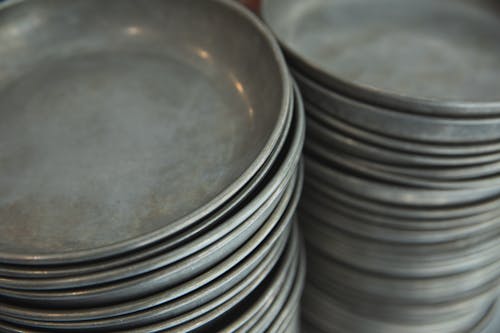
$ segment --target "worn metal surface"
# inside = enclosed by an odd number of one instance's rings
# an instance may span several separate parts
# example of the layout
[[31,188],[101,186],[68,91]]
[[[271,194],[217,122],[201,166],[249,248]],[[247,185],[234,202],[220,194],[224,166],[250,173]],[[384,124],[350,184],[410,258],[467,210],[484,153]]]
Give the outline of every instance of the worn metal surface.
[[[238,209],[250,210],[248,219],[242,219],[246,214],[237,212],[219,220],[214,229],[202,231],[187,243],[164,253],[135,264],[126,265],[120,270],[101,273],[101,277],[110,274],[118,279],[114,282],[81,288],[63,289],[61,284],[57,289],[57,282],[74,283],[85,281],[89,276],[75,278],[49,279],[2,279],[3,283],[9,281],[9,289],[3,288],[0,293],[4,296],[0,317],[11,323],[0,326],[8,331],[11,324],[26,327],[67,330],[103,330],[118,329],[127,330],[133,327],[147,332],[180,326],[184,329],[208,325],[227,312],[231,312],[233,307],[247,302],[246,297],[262,284],[267,279],[272,284],[277,276],[269,275],[269,271],[282,251],[282,246],[287,237],[302,188],[302,169],[299,163],[301,149],[304,139],[305,121],[301,98],[297,95],[295,104],[294,117],[283,148],[268,174],[262,178],[257,196],[246,197],[246,205],[239,205]],[[158,267],[152,272],[138,275],[132,278],[117,273],[133,272],[139,267],[147,268]],[[188,251],[191,255],[169,264],[165,257]],[[290,250],[298,248],[298,244],[289,245]],[[286,270],[295,271],[289,264]],[[109,305],[120,300],[120,305]],[[16,299],[25,301],[17,304]]]
[[0,261],[27,264],[75,262],[121,253],[152,243],[187,227],[220,206],[253,177],[272,152],[285,126],[291,92],[290,81],[281,53],[265,28],[252,16],[231,1],[153,1],[143,5],[132,1],[78,1],[44,0],[7,3],[0,10],[0,101],[0,184],[3,190],[0,196]]
[[[44,304],[75,304],[109,302],[111,298],[117,301],[117,297],[130,297],[133,290],[137,293],[144,293],[145,285],[155,289],[162,288],[179,280],[187,278],[180,267],[190,267],[189,274],[195,274],[196,270],[211,266],[210,264],[228,254],[257,229],[269,216],[280,199],[283,191],[288,185],[297,167],[304,138],[304,116],[300,97],[298,97],[296,104],[295,120],[289,138],[290,142],[283,153],[282,159],[277,160],[276,171],[271,173],[259,196],[253,197],[246,206],[239,207],[243,210],[232,216],[220,221],[216,228],[180,246],[160,255],[116,269],[94,274],[63,278],[45,279],[0,278],[0,285],[5,288],[1,294],[17,299],[22,299]],[[66,288],[85,287],[90,286],[80,290],[76,296],[72,290],[59,291]],[[204,259],[195,264],[189,255]],[[106,282],[111,282],[116,280],[118,282],[104,287],[98,285]],[[221,248],[220,241],[227,239],[226,245]],[[121,280],[131,277],[134,279],[122,282]],[[47,290],[47,292],[34,292],[37,290]],[[126,287],[127,293],[120,292]]]
[[498,94],[500,87],[500,26],[498,1],[490,0],[468,1],[458,0],[433,1],[391,0],[315,0],[311,1],[289,0],[265,0],[262,4],[262,15],[284,45],[293,66],[299,68],[327,86],[344,93],[374,103],[406,111],[431,114],[464,115],[498,115],[500,111],[500,100]]
[[[7,278],[14,278],[18,280],[24,278],[41,278],[46,279],[68,277],[81,277],[87,274],[111,270],[135,263],[146,258],[150,258],[175,247],[201,234],[206,230],[214,227],[223,218],[229,218],[236,223],[247,218],[271,196],[289,172],[288,167],[296,163],[297,153],[301,144],[300,140],[293,139],[300,136],[301,126],[294,126],[294,134],[288,135],[292,125],[292,120],[296,122],[294,112],[289,112],[285,129],[274,151],[256,175],[232,198],[208,217],[201,220],[194,226],[154,245],[119,257],[113,257],[107,260],[101,260],[96,262],[80,263],[72,265],[64,265],[43,267],[0,264],[0,276]],[[280,168],[276,169],[276,163],[283,163]],[[249,196],[253,196],[251,200],[243,205]]]
[[[233,237],[239,233],[247,234],[253,232],[271,213],[280,199],[292,176],[298,162],[301,143],[301,126],[297,123],[290,135],[288,144],[284,150],[280,152],[280,158],[273,161],[276,171],[272,172],[262,179],[254,179],[253,181],[263,180],[264,183],[253,184],[253,187],[262,186],[256,193],[244,191],[245,196],[239,199],[248,201],[239,206],[237,211],[227,214],[222,218],[221,214],[217,214],[206,221],[200,221],[198,227],[204,226],[209,229],[204,232],[198,228],[196,235],[183,236],[162,243],[154,248],[139,252],[129,261],[121,260],[121,265],[117,267],[105,267],[98,272],[89,274],[76,274],[66,277],[52,277],[43,270],[38,275],[38,279],[14,277],[0,277],[0,287],[25,290],[46,290],[82,287],[105,283],[132,277],[147,273],[189,257],[199,251],[215,243],[222,238]],[[40,301],[49,302],[51,298],[46,298],[40,295]],[[249,226],[246,231],[241,229],[242,224]],[[95,264],[105,266],[102,262]],[[247,198],[252,195],[251,199]]]

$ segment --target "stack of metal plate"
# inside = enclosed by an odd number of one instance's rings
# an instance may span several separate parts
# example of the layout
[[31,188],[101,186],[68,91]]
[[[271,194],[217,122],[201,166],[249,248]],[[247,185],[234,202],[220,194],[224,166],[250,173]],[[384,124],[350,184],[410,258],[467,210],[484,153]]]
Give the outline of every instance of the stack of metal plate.
[[307,116],[306,165],[305,189],[300,211],[308,248],[308,273],[303,312],[310,332],[416,332],[500,332],[500,326],[494,322],[500,274],[500,11],[498,1],[422,0],[264,0],[261,14],[280,39],[304,98]]
[[118,331],[133,332],[230,332],[292,332],[298,330],[298,302],[301,294],[304,266],[299,238],[293,222],[302,182],[300,159],[305,127],[302,102],[294,87],[278,44],[262,23],[232,0],[154,0],[143,2],[128,0],[44,0],[7,2],[0,9],[0,332]]

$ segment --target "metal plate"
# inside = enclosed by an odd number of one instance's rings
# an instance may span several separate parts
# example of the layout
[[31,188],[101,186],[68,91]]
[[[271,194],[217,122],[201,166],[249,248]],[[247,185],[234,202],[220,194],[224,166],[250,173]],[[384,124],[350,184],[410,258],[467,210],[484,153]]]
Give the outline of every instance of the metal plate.
[[[305,252],[301,244],[297,247],[300,247],[300,256],[298,264],[299,265],[291,290],[283,303],[275,301],[272,306],[272,310],[266,311],[265,315],[266,319],[262,319],[258,320],[257,325],[252,326],[251,331],[256,333],[263,332],[289,332],[283,329],[292,323],[297,321],[300,316],[299,312],[300,304],[300,298],[302,294],[305,275],[305,264],[306,266]],[[269,323],[267,327],[265,323]]]
[[325,87],[301,73],[293,71],[294,76],[306,101],[326,111],[330,114],[351,124],[379,134],[393,136],[405,140],[421,142],[443,144],[482,144],[500,139],[500,117],[474,117],[462,118],[450,116],[442,117],[411,113],[406,113],[366,103],[355,98],[349,98]]
[[[434,189],[446,191],[469,189],[471,193],[489,193],[500,185],[500,163],[495,163],[492,165],[482,165],[482,170],[486,170],[486,174],[476,174],[472,175],[471,179],[447,179],[439,178],[439,174],[446,174],[446,168],[441,169],[437,167],[431,168],[419,168],[415,166],[396,165],[372,160],[369,156],[364,157],[360,154],[349,152],[349,146],[344,146],[344,148],[337,148],[333,140],[327,140],[328,132],[324,133],[324,129],[312,119],[308,118],[308,133],[311,133],[312,138],[306,143],[306,152],[310,155],[319,157],[324,165],[334,168],[343,168],[376,180],[380,182],[392,183],[398,185],[406,186],[410,188]],[[314,134],[321,130],[326,138],[314,139]],[[459,166],[454,169],[450,168],[454,174],[460,173]],[[351,142],[351,146],[355,144],[354,140],[345,137],[346,141]],[[339,136],[338,132],[331,136]],[[466,172],[471,172],[470,167]],[[476,170],[481,168],[474,167]],[[428,177],[429,174],[434,177]],[[438,174],[434,176],[434,172]]]
[[371,143],[378,146],[393,150],[405,152],[414,154],[431,155],[456,158],[458,157],[484,155],[496,155],[499,161],[498,153],[500,146],[500,142],[492,142],[480,144],[441,145],[434,143],[428,143],[403,140],[399,138],[373,132],[367,130],[350,124],[317,107],[310,103],[306,103],[307,114],[309,118],[316,119],[324,125],[358,140]]
[[442,227],[439,220],[429,227],[429,222],[425,223],[420,220],[413,221],[413,225],[408,221],[386,217],[381,217],[371,213],[319,196],[305,195],[301,202],[299,215],[305,220],[310,220],[330,225],[335,228],[373,240],[403,244],[429,244],[458,241],[482,234],[489,234],[496,231],[499,226],[500,213],[496,216],[486,217],[483,221],[478,220],[453,227]]
[[[211,225],[218,224],[204,233],[183,235],[170,241],[163,242],[154,247],[126,257],[113,259],[118,263],[111,261],[101,262],[85,267],[80,270],[76,267],[72,270],[56,270],[57,273],[73,272],[78,274],[60,277],[51,277],[51,269],[39,268],[32,271],[28,268],[23,271],[26,276],[31,272],[39,278],[35,279],[31,276],[17,277],[0,277],[0,287],[24,289],[47,290],[81,287],[120,280],[149,272],[183,259],[212,244],[230,234],[236,235],[235,229],[249,219],[254,219],[258,216],[265,216],[272,211],[277,203],[291,175],[290,171],[273,175],[281,177],[272,178],[246,205],[242,205],[239,210],[221,220],[219,214],[212,218],[201,222],[199,226],[209,227]],[[97,268],[99,271],[88,274],[82,273],[87,269]],[[240,199],[249,199],[245,197]]]
[[[261,276],[262,280],[246,288],[241,292],[233,297],[225,303],[204,315],[182,325],[173,328],[171,323],[165,322],[140,328],[137,332],[142,332],[146,333],[153,332],[161,332],[170,328],[171,332],[182,333],[204,327],[208,324],[214,331],[213,327],[219,327],[218,330],[225,328],[232,323],[227,319],[235,318],[235,314],[240,314],[242,310],[241,307],[245,308],[245,304],[248,304],[248,297],[252,295],[258,295],[265,298],[267,292],[275,293],[277,288],[281,287],[287,277],[293,272],[292,269],[295,265],[294,262],[297,258],[293,250],[297,248],[296,246],[291,246],[286,249],[277,265],[273,268],[273,272],[266,276]],[[266,286],[265,279],[269,280],[271,276],[272,278],[269,285]],[[217,320],[220,320],[224,323],[221,325]]]
[[306,169],[310,175],[314,175],[317,179],[322,179],[326,186],[333,186],[338,189],[345,191],[355,196],[374,201],[396,206],[438,208],[443,208],[449,206],[469,205],[500,198],[500,188],[496,187],[444,190],[429,189],[398,185],[398,184],[380,181],[368,177],[362,174],[358,174],[338,168],[332,167],[313,158],[307,158],[305,161]]
[[[449,168],[459,166],[469,167],[497,163],[500,161],[500,154],[496,153],[480,155],[458,156],[452,156],[432,155],[412,153],[402,151],[387,149],[368,141],[361,140],[352,136],[345,132],[327,127],[325,122],[321,122],[314,117],[308,114],[309,128],[310,137],[307,140],[317,140],[319,139],[335,148],[366,158],[376,161],[388,164],[403,165],[411,165],[419,167],[424,167]],[[307,103],[308,111],[313,110],[312,105]]]
[[[398,305],[406,308],[401,308],[401,320],[405,315],[409,318],[417,316],[419,312],[421,318],[429,315],[434,308],[436,315],[438,310],[444,313],[454,314],[460,306],[462,312],[467,312],[466,307],[475,304],[485,303],[485,298],[489,303],[496,294],[496,284],[491,280],[480,289],[467,289],[471,286],[459,284],[453,278],[449,280],[446,287],[446,277],[442,277],[440,282],[436,279],[416,278],[408,279],[396,277],[386,278],[376,274],[365,274],[353,269],[347,269],[344,264],[333,265],[323,260],[316,260],[310,258],[311,271],[315,273],[310,279],[310,283],[314,283],[323,286],[325,290],[340,299],[336,293],[344,293],[346,298],[352,298],[346,303],[355,305],[354,300],[359,297],[360,301],[366,299],[371,299],[371,302],[380,314],[389,313],[393,314],[397,312]],[[379,307],[376,306],[377,300],[384,301]],[[355,285],[347,281],[358,281]],[[324,275],[318,272],[324,270]],[[356,280],[357,276],[362,279]],[[368,301],[362,303],[367,305]],[[483,271],[478,271],[479,275]],[[455,282],[455,287],[451,286]]]
[[315,0],[306,2],[298,0],[264,0],[261,14],[277,35],[288,52],[292,64],[335,90],[373,103],[420,113],[456,115],[491,115],[500,113],[500,102],[498,94],[500,87],[500,24],[498,3],[493,0],[466,1],[460,0],[433,1],[391,0]]
[[2,197],[0,201],[1,235],[0,261],[27,264],[76,262],[121,253],[149,244],[183,229],[211,212],[225,202],[252,178],[272,152],[285,126],[291,87],[285,64],[278,47],[258,20],[232,2],[223,0],[154,1],[142,6],[133,1],[79,1],[45,0],[35,2],[25,1],[4,5],[0,11],[0,65],[3,74],[0,83],[1,108],[0,139]]
[[[268,328],[277,315],[279,311],[283,306],[288,296],[292,291],[299,274],[300,274],[300,251],[297,225],[294,225],[293,239],[289,241],[294,245],[285,250],[291,253],[284,255],[291,255],[294,261],[286,268],[286,272],[282,272],[278,275],[271,276],[263,285],[260,292],[256,294],[254,299],[249,299],[241,311],[234,312],[234,316],[228,324],[223,328],[227,332],[268,332]],[[276,284],[276,280],[282,280],[281,274],[285,276],[280,285]]]
[[360,307],[349,308],[340,304],[338,300],[327,295],[313,285],[307,284],[303,299],[303,314],[307,321],[314,323],[314,327],[320,327],[322,331],[328,332],[332,331],[361,332],[388,333],[398,333],[402,332],[415,333],[437,332],[444,333],[467,332],[474,332],[473,327],[482,327],[492,319],[493,309],[491,306],[485,313],[481,311],[478,312],[469,310],[464,316],[444,319],[439,320],[437,315],[433,321],[426,322],[421,320],[413,323],[414,324],[401,322],[397,317],[390,321],[383,321],[372,316],[364,316],[359,313]]
[[[148,316],[165,316],[176,303],[171,302],[176,298],[181,297],[195,288],[200,287],[200,281],[214,281],[229,266],[238,264],[242,259],[250,255],[252,251],[261,252],[274,243],[290,223],[300,196],[302,185],[301,170],[296,184],[291,184],[289,190],[294,192],[291,201],[286,200],[282,202],[287,211],[277,209],[260,230],[247,241],[245,245],[232,254],[220,264],[198,277],[181,285],[173,286],[169,291],[165,289],[157,294],[118,305],[100,307],[85,309],[80,305],[78,309],[72,310],[65,309],[43,310],[44,304],[38,309],[32,309],[4,304],[0,312],[4,318],[25,318],[16,320],[21,322],[30,322],[28,320],[45,321],[49,318],[53,321],[70,322],[66,324],[61,323],[51,327],[82,327],[82,323],[78,324],[72,322],[86,320],[92,320],[94,327],[113,325],[118,326],[138,320],[147,320]],[[116,317],[116,319],[105,319],[110,317]],[[132,313],[140,311],[138,315]],[[255,250],[258,245],[259,249]]]
[[[46,278],[78,277],[72,282],[76,282],[90,273],[100,272],[105,270],[109,271],[116,268],[122,268],[154,256],[173,249],[201,234],[206,230],[215,227],[222,219],[230,219],[239,225],[238,218],[242,221],[247,218],[259,207],[264,204],[275,191],[292,168],[296,165],[304,135],[304,122],[303,115],[296,112],[303,113],[300,95],[294,94],[295,101],[291,105],[297,104],[297,109],[289,113],[285,130],[275,150],[255,177],[248,183],[229,201],[208,217],[196,223],[196,225],[157,244],[120,257],[113,257],[108,260],[73,265],[40,267],[26,266],[16,266],[5,264],[0,264],[0,276],[4,277],[27,278]],[[219,228],[224,232],[230,232],[230,228]],[[172,259],[175,253],[169,253],[168,257]],[[253,198],[248,201],[249,196]]]
[[[313,219],[314,220],[305,220],[304,233],[311,247],[316,249],[344,263],[367,271],[403,277],[435,278],[444,276],[451,281],[456,281],[458,286],[466,284],[479,288],[478,283],[486,283],[500,278],[500,262],[497,257],[500,252],[499,234],[496,230],[490,235],[485,234],[453,242],[428,244],[404,244],[383,242],[364,238],[337,229]],[[482,269],[481,275],[477,272]],[[476,272],[479,276],[475,277]]]
[[[41,288],[36,285],[37,281],[21,280],[16,284],[16,279],[2,282],[9,282],[8,289],[4,286],[0,291],[3,296],[27,302],[32,305],[40,307],[47,306],[63,307],[76,305],[87,307],[102,305],[130,300],[158,292],[195,277],[222,260],[248,241],[252,235],[270,220],[274,220],[282,214],[287,205],[292,193],[292,188],[288,188],[285,194],[281,198],[283,187],[268,203],[247,220],[226,236],[176,262],[161,264],[162,257],[153,258],[149,264],[154,263],[156,269],[146,274],[139,274],[129,277],[125,273],[123,279],[117,276],[119,280],[106,284],[90,284],[82,278],[82,287],[57,288],[56,284],[57,280],[40,280]],[[129,268],[133,271],[142,265],[138,264]],[[67,284],[71,284],[73,279],[62,279]],[[126,270],[126,266],[120,273]]]
[[324,181],[314,175],[309,175],[305,181],[305,192],[309,195],[316,197],[324,196],[326,198],[364,211],[373,214],[377,217],[388,217],[388,223],[395,225],[408,226],[419,230],[424,229],[447,228],[474,224],[489,220],[498,217],[500,212],[498,199],[467,205],[444,207],[409,207],[393,205],[366,199],[324,184]]
[[[128,329],[135,326],[147,325],[164,320],[171,319],[193,311],[202,314],[230,299],[236,293],[252,282],[260,280],[259,276],[267,276],[283,251],[288,234],[272,233],[264,246],[258,248],[256,252],[245,258],[240,257],[243,252],[239,251],[229,258],[224,265],[218,265],[205,274],[210,280],[208,284],[204,285],[199,278],[191,280],[172,289],[140,301],[147,302],[155,298],[161,301],[156,304],[152,302],[148,305],[150,309],[118,316],[119,311],[113,311],[110,306],[107,316],[100,319],[84,320],[83,313],[79,313],[79,319],[72,315],[67,316],[64,312],[48,314],[38,320],[29,320],[18,318],[6,318],[11,322],[28,325],[32,327],[55,329],[77,329],[86,331]],[[217,271],[226,268],[238,264],[225,272],[224,277],[217,278]],[[196,309],[207,303],[211,304],[203,308],[201,313]],[[120,304],[118,308],[135,303],[131,302],[127,304]],[[52,321],[47,321],[48,317]]]
[[[209,316],[211,312],[218,312],[220,307],[227,307],[226,302],[239,302],[247,296],[261,284],[269,275],[275,266],[282,252],[281,250],[276,257],[270,257],[263,261],[261,265],[239,284],[220,297],[198,307],[190,311],[183,313],[176,317],[171,318],[155,325],[162,325],[167,328],[173,329],[175,326],[180,324],[189,325],[189,323],[196,325],[197,319]],[[9,324],[2,321],[0,328],[9,331],[16,329],[16,324]],[[34,329],[24,328],[27,326],[18,326],[24,332],[39,332]],[[134,331],[142,331],[146,332],[146,329],[135,327]],[[90,329],[93,322],[87,322]],[[129,331],[133,326],[129,326],[126,330]],[[144,319],[138,316],[139,320]],[[44,325],[50,325],[48,322]],[[286,235],[290,234],[287,231]]]
[[[15,284],[8,289],[2,288],[0,292],[4,296],[16,300],[21,300],[35,306],[42,307],[50,305],[58,308],[69,306],[89,307],[131,300],[159,292],[187,280],[194,278],[225,258],[251,239],[256,239],[252,244],[255,249],[266,236],[265,231],[269,231],[284,212],[288,204],[294,189],[293,184],[291,184],[281,199],[281,192],[277,192],[276,196],[280,199],[277,207],[271,200],[267,205],[270,210],[263,209],[243,223],[233,232],[227,235],[216,242],[181,260],[168,265],[162,266],[148,274],[134,276],[133,278],[119,280],[113,283],[92,285],[74,289],[56,289],[44,291],[40,291],[35,288],[30,289],[21,287],[15,290]],[[30,281],[21,281],[28,284]]]

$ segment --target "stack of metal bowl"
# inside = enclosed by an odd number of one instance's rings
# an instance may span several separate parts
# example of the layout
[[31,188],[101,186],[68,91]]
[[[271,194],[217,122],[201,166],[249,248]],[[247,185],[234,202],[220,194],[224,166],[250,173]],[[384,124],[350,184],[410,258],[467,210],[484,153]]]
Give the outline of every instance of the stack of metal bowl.
[[307,122],[305,190],[300,212],[308,250],[308,273],[303,311],[309,332],[403,332],[407,333],[500,332],[495,305],[499,288],[500,266],[500,10],[498,1],[422,0],[264,0],[261,14],[280,39],[304,98]]
[[301,190],[302,175],[300,161],[305,125],[302,102],[294,87],[278,44],[260,21],[231,0],[154,0],[143,2],[128,0],[44,0],[6,2],[0,11],[0,332],[91,332],[95,331],[174,332],[289,332],[298,331],[298,306],[305,269],[294,214]]

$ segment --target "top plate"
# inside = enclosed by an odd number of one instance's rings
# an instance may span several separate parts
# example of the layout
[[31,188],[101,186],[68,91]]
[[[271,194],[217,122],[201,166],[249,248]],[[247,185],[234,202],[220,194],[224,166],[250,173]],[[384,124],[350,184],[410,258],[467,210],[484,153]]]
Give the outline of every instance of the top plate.
[[60,0],[39,0],[4,5],[0,12],[0,199],[0,261],[28,264],[77,262],[112,255],[140,247],[172,234],[210,213],[248,182],[269,156],[283,130],[289,106],[291,83],[279,48],[259,21],[229,0],[155,0],[140,4],[136,1]]
[[434,114],[500,115],[500,42],[500,8],[497,1],[489,0],[470,1],[462,0],[447,0],[443,1],[425,0],[420,1],[404,0],[264,0],[262,14],[290,53],[291,61],[301,70],[326,85],[351,96],[398,109]]

